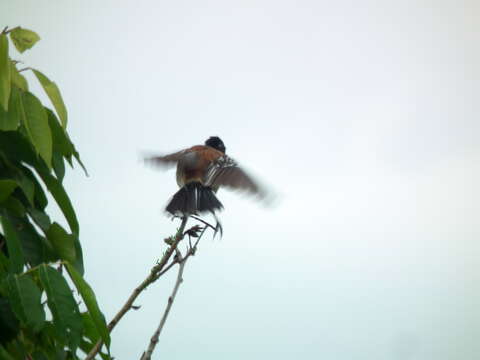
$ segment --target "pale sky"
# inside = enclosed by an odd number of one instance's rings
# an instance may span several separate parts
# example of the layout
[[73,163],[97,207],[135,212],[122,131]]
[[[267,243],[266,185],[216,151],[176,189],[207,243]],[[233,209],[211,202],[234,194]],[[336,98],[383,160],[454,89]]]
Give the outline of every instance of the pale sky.
[[[221,216],[224,228],[223,240],[203,238],[197,255],[187,263],[183,282],[153,359],[268,359],[385,360],[469,360],[480,358],[479,193],[476,186],[480,180],[480,97],[480,2],[474,1],[100,1],[1,1],[0,24],[35,29],[43,39],[31,50],[17,58],[39,69],[59,85],[69,112],[69,131],[89,171],[88,179],[79,168],[66,174],[66,185],[79,216],[87,279],[109,321],[165,249],[162,239],[174,233],[178,224],[163,215],[163,206],[177,189],[173,172],[159,172],[144,166],[140,159],[144,152],[164,153],[202,142],[212,134],[223,138],[228,153],[275,190],[278,202],[271,209],[223,190],[217,195],[226,207]],[[139,358],[157,326],[173,284],[173,276],[154,284],[136,303],[141,309],[126,316],[112,334],[112,354],[119,360]],[[33,92],[42,93],[30,75]],[[56,220],[64,221],[55,208]]]

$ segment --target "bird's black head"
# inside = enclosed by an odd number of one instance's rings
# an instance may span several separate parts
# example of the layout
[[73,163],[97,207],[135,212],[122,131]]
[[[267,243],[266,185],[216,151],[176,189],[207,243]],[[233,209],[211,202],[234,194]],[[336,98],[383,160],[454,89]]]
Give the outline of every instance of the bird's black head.
[[226,148],[223,142],[220,138],[216,136],[213,136],[206,140],[205,145],[209,146],[224,153],[226,152]]

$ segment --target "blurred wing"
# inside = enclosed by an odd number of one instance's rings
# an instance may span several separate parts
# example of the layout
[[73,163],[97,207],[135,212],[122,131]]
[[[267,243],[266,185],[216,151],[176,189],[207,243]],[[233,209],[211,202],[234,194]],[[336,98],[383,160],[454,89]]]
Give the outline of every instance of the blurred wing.
[[188,150],[183,150],[167,155],[163,156],[159,156],[147,157],[144,159],[147,164],[149,164],[160,167],[165,168],[170,168],[176,166],[177,163],[182,157],[186,152]]
[[242,169],[238,165],[233,159],[227,156],[222,156],[222,157],[213,162],[209,167],[205,176],[204,184],[213,188],[226,187],[232,190],[237,190],[244,191],[257,196],[263,197],[265,194],[264,190],[257,184],[253,178]]

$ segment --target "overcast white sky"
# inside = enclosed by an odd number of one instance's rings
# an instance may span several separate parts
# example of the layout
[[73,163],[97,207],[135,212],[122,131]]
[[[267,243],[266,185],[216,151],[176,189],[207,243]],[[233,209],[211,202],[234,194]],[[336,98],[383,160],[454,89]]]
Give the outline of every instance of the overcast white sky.
[[[92,176],[86,178],[79,169],[67,174],[66,185],[79,214],[87,277],[106,315],[110,320],[163,251],[162,239],[174,232],[177,224],[169,221],[161,210],[176,188],[173,172],[161,173],[145,167],[139,159],[143,151],[167,152],[203,142],[209,135],[221,135],[229,153],[280,194],[277,206],[269,210],[235,194],[218,192],[226,209],[221,215],[225,231],[223,240],[203,239],[197,256],[187,263],[183,283],[153,359],[292,359],[295,355],[307,359],[356,360],[389,359],[471,360],[480,357],[479,212],[480,148],[479,144],[480,82],[480,2],[474,1],[100,1],[1,1],[0,24],[35,29],[43,39],[36,47],[18,58],[39,69],[59,84],[69,111],[69,130]],[[128,315],[113,332],[113,354],[119,360],[139,358],[157,325],[172,286],[170,278],[154,285],[136,302],[142,309]]]

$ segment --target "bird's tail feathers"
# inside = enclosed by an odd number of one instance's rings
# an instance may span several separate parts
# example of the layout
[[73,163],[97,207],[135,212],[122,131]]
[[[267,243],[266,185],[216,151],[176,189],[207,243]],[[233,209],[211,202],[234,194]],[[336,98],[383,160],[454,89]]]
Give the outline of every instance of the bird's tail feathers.
[[192,182],[186,184],[179,190],[174,195],[166,207],[166,211],[175,216],[182,216],[188,214],[197,214],[207,212],[215,213],[217,211],[223,209],[223,206],[216,196],[212,189],[212,188],[204,186],[199,182]]

